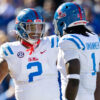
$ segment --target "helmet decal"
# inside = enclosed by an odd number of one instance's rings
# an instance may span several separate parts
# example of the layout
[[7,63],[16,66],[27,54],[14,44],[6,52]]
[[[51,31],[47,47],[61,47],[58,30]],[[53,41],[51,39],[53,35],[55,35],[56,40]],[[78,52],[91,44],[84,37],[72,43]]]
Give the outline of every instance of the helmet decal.
[[27,22],[32,22],[32,20],[28,19]]
[[35,9],[31,8],[34,12],[37,20],[38,19],[39,19],[37,12],[36,13]]
[[82,20],[82,15],[81,8],[78,6],[80,5],[78,5],[75,3],[74,3],[77,7],[79,11],[79,12],[78,16],[80,16],[80,20]]
[[42,22],[42,20],[41,19],[38,19],[34,20],[34,22]]
[[58,16],[59,14],[58,19],[65,17],[66,17],[66,13],[64,13],[61,11],[59,11],[58,14]]

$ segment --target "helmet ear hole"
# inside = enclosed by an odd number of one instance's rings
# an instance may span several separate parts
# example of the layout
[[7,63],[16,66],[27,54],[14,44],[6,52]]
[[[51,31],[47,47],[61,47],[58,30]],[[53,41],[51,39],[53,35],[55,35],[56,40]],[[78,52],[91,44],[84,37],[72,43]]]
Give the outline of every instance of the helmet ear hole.
[[64,22],[62,22],[61,21],[60,26],[63,26],[64,24]]
[[68,6],[65,7],[68,8]]

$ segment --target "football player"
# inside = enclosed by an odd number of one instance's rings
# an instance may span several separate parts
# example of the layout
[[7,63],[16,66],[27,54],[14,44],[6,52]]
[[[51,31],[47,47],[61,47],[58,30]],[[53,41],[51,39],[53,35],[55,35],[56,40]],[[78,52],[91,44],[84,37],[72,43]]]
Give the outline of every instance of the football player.
[[60,75],[57,70],[56,65],[57,55],[58,51],[57,46],[58,48],[58,42],[59,40],[57,36],[43,37],[44,33],[44,29],[45,25],[43,18],[37,10],[29,8],[26,8],[19,13],[16,19],[16,29],[19,41],[13,42],[8,42],[4,44],[0,47],[0,84],[7,74],[10,74],[14,82],[15,86],[15,95],[17,100],[60,100],[61,98],[60,78]]
[[100,57],[100,43],[99,38],[97,35],[86,28],[86,24],[87,22],[85,16],[84,9],[78,4],[70,2],[68,2],[60,5],[56,11],[54,17],[55,33],[61,37],[60,41],[59,42],[59,46],[58,63],[57,67],[59,70],[61,74],[62,84],[62,90],[63,98],[67,100],[94,100],[94,94],[96,87],[96,81],[97,73],[99,69]]

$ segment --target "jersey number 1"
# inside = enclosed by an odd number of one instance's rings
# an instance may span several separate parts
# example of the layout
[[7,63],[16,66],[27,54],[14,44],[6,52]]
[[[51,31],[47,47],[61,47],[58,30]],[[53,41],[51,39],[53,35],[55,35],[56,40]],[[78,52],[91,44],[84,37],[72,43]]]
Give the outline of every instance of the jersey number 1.
[[39,62],[31,62],[33,63],[29,63],[27,66],[27,69],[31,69],[33,67],[37,67],[37,71],[35,72],[30,73],[29,76],[29,82],[30,82],[34,81],[34,77],[37,76],[41,75],[42,73],[42,64]]
[[95,57],[95,53],[92,53],[91,56],[93,63],[93,70],[92,75],[95,75],[96,73],[96,68]]

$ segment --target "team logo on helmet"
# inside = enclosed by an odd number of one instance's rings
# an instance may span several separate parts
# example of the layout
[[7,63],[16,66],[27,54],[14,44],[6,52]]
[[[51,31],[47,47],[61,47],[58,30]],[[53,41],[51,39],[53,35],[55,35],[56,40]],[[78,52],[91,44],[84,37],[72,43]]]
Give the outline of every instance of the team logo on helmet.
[[27,22],[32,22],[32,20],[28,19]]
[[38,19],[34,20],[34,22],[42,22],[42,20],[41,19]]
[[58,17],[59,19],[65,17],[66,17],[66,13],[64,13],[61,11],[59,11],[58,14],[59,16]]
[[23,53],[25,52],[19,51],[17,54],[17,55],[19,58],[23,58],[25,54]]

